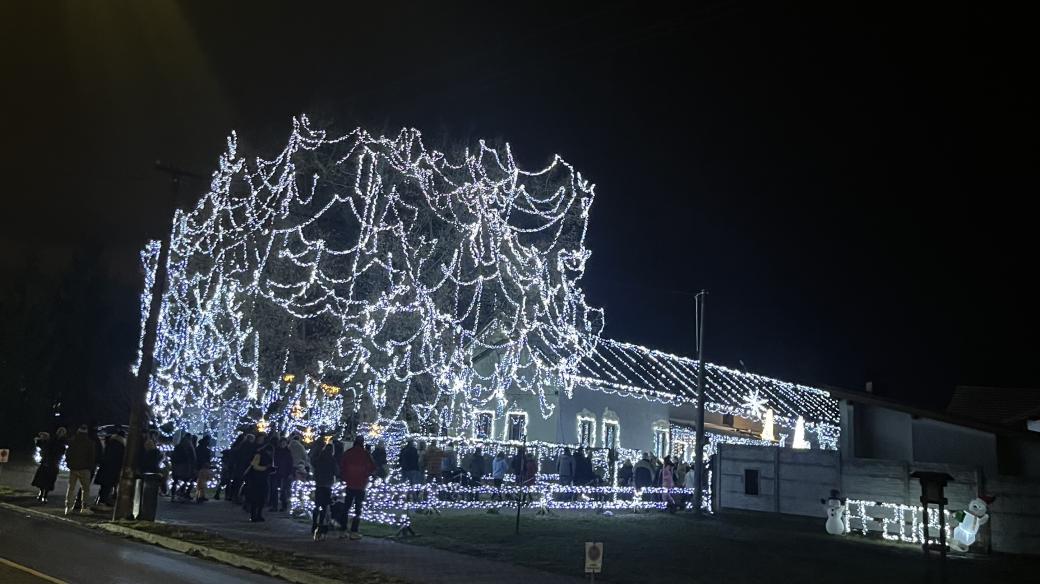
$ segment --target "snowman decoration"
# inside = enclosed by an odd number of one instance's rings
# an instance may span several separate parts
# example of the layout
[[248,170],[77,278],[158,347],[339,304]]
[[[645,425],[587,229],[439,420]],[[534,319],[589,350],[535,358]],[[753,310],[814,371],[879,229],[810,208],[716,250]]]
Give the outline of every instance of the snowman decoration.
[[826,499],[821,499],[821,503],[825,504],[827,513],[826,530],[830,535],[843,535],[847,529],[844,520],[845,507],[846,499],[840,497],[839,491],[831,489],[830,497]]
[[956,517],[959,523],[954,532],[954,538],[950,545],[952,549],[965,553],[975,541],[979,528],[989,521],[988,507],[996,498],[981,495],[970,502],[967,509],[956,513]]

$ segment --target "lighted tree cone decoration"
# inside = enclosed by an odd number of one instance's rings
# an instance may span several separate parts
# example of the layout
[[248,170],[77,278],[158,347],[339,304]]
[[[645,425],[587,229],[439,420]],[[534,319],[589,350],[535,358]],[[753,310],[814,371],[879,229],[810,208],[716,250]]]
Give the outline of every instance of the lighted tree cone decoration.
[[[195,207],[174,217],[166,288],[156,347],[156,368],[148,398],[157,421],[195,432],[235,426],[232,422],[259,408],[274,428],[294,424],[286,370],[310,388],[319,383],[342,389],[346,418],[426,421],[438,404],[453,401],[467,411],[497,401],[504,408],[507,390],[536,394],[544,417],[554,410],[544,388],[560,388],[570,396],[578,363],[591,354],[602,328],[602,312],[587,305],[580,283],[589,254],[584,242],[595,188],[558,155],[541,170],[520,169],[508,145],[493,148],[484,142],[446,154],[426,147],[417,130],[403,130],[395,137],[376,137],[359,128],[339,137],[311,127],[306,117],[295,118],[287,146],[270,160],[240,155],[237,137],[232,133],[209,188]],[[147,279],[155,275],[154,245],[141,252]],[[311,411],[320,410],[328,392],[312,391],[306,402]],[[492,351],[497,357],[474,364]],[[230,430],[216,437],[226,444]]]

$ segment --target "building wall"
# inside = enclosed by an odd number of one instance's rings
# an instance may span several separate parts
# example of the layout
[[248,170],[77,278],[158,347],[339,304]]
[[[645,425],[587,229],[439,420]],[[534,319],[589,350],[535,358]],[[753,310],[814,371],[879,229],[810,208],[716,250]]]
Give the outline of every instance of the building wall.
[[[785,448],[720,444],[716,461],[719,467],[717,502],[720,508],[743,509],[812,516],[822,516],[824,512],[820,499],[827,497],[832,489],[840,489],[839,453],[833,450],[796,450]],[[746,473],[747,469],[758,470],[759,483],[757,495],[746,493]]]
[[987,475],[996,476],[998,471],[997,464],[997,441],[994,434],[930,419],[919,418],[912,420],[913,446],[913,455],[910,460],[925,462],[957,464],[982,467]]
[[913,460],[913,439],[912,420],[909,414],[884,408],[855,403],[853,410],[853,417],[855,441],[853,454],[857,457],[866,458],[905,460]]
[[653,423],[659,420],[669,421],[669,406],[658,402],[630,397],[623,397],[588,389],[576,388],[571,399],[561,396],[558,421],[554,415],[553,425],[555,430],[558,422],[562,442],[570,444],[577,443],[577,415],[584,410],[591,412],[596,418],[596,447],[602,444],[602,427],[604,411],[608,408],[618,416],[620,447],[650,451],[653,445]]

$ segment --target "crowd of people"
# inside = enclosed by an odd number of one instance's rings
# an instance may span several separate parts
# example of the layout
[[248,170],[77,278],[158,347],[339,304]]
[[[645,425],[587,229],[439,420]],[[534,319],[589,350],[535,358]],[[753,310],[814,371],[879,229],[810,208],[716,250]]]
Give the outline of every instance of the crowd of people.
[[[65,515],[69,514],[78,509],[81,514],[92,514],[92,508],[110,508],[113,504],[122,469],[126,446],[126,433],[122,430],[116,430],[100,437],[95,429],[83,423],[70,437],[65,427],[57,428],[53,435],[47,432],[40,432],[34,440],[39,452],[40,461],[31,484],[38,489],[37,500],[44,504],[48,502],[50,494],[54,489],[62,459],[64,459],[69,472],[69,480],[65,495]],[[154,436],[148,435],[140,455],[139,464],[144,472],[154,468],[157,473],[161,455],[155,447]],[[98,486],[96,498],[91,499],[92,484]]]
[[[359,523],[366,490],[371,478],[387,478],[390,473],[386,448],[381,441],[373,447],[357,436],[349,446],[329,435],[306,446],[300,433],[287,434],[242,431],[219,457],[219,478],[212,497],[243,505],[253,523],[265,521],[263,511],[288,512],[294,482],[309,479],[315,482],[312,530],[315,540],[326,536],[330,519],[352,538],[360,538]],[[564,448],[558,456],[539,461],[534,451],[519,447],[511,456],[500,450],[493,455],[478,447],[459,458],[456,449],[408,440],[398,455],[402,481],[417,487],[408,493],[407,500],[414,501],[421,495],[418,485],[431,480],[471,487],[485,485],[500,488],[509,474],[519,486],[533,486],[539,473],[557,473],[560,486],[610,486],[635,487],[694,488],[694,474],[687,463],[666,456],[663,460],[646,452],[635,464],[626,459],[618,466],[615,450],[608,450],[605,465],[594,465],[592,448]],[[89,514],[91,483],[99,486],[93,506],[112,506],[125,452],[125,433],[118,429],[99,439],[96,431],[82,424],[70,438],[65,428],[58,428],[53,436],[43,431],[35,438],[41,459],[32,483],[39,490],[37,499],[45,503],[54,487],[62,457],[69,470],[69,482],[65,497],[66,515],[76,509]],[[183,433],[167,460],[153,431],[145,434],[138,461],[139,472],[159,475],[162,492],[175,501],[206,502],[217,461],[211,436]],[[671,511],[684,505],[683,497],[661,496]],[[344,501],[335,500],[332,489],[337,482],[344,482]],[[531,495],[521,491],[522,503],[529,503]],[[493,501],[502,498],[498,490],[492,490]],[[438,496],[452,498],[456,495],[447,492]],[[466,496],[475,499],[480,496],[472,492]]]

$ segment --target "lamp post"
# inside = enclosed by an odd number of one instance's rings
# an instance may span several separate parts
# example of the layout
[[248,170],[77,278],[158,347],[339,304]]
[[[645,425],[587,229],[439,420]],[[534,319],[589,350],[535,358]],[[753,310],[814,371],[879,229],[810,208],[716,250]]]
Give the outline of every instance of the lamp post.
[[702,289],[696,296],[696,318],[697,330],[696,334],[698,355],[697,397],[696,434],[695,441],[695,460],[694,475],[696,488],[695,499],[695,515],[701,515],[701,509],[704,474],[703,448],[705,443],[704,420],[704,410],[706,394],[704,387],[704,378],[705,370],[703,332],[704,328],[704,313],[707,291]]

